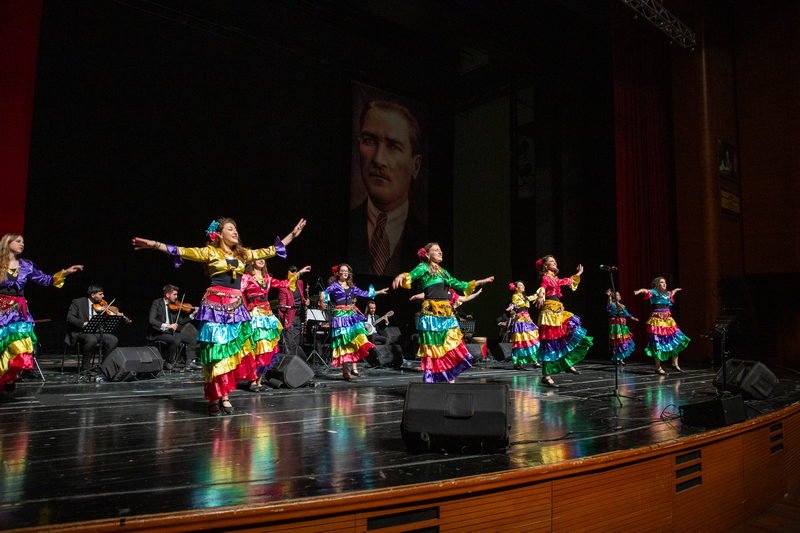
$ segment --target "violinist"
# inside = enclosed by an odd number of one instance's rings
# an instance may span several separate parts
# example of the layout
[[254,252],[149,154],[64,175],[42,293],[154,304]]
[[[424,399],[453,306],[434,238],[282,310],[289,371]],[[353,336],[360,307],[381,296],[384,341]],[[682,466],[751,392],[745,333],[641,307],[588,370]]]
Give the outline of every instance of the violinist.
[[65,341],[69,346],[78,348],[82,356],[79,369],[88,369],[92,356],[95,352],[96,348],[100,345],[101,358],[109,354],[118,345],[118,338],[110,333],[97,334],[93,333],[84,333],[83,330],[91,318],[97,314],[105,312],[108,305],[105,301],[103,288],[98,285],[90,285],[87,290],[87,297],[80,297],[72,300],[67,315],[67,333]]
[[181,343],[186,344],[186,370],[196,370],[202,367],[195,362],[197,347],[197,330],[192,323],[196,313],[197,309],[185,303],[181,303],[178,298],[179,287],[167,283],[162,290],[162,297],[156,299],[152,302],[149,314],[149,327],[147,339],[152,342],[158,341],[165,343],[165,361],[164,368],[169,371],[177,364],[176,357]]

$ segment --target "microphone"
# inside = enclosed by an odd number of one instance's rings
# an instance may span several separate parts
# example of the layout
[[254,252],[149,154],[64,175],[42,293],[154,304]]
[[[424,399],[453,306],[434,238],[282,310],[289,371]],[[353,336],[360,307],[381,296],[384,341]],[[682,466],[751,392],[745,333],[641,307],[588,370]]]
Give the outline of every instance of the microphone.
[[619,269],[615,266],[605,265],[602,264],[598,267],[602,270],[611,271],[616,271]]

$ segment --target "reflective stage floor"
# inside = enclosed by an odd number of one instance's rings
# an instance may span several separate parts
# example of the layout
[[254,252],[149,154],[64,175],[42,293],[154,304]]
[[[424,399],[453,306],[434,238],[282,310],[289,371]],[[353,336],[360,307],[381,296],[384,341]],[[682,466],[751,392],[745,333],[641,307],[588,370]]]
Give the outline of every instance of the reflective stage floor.
[[[422,378],[414,364],[401,370],[363,368],[358,382],[343,382],[340,372],[319,370],[311,386],[295,389],[267,389],[259,394],[239,390],[230,397],[237,411],[231,416],[209,418],[202,394],[202,373],[176,373],[133,383],[75,383],[75,373],[58,374],[54,362],[43,361],[47,383],[32,375],[19,383],[12,400],[0,403],[0,450],[3,456],[0,483],[0,529],[162,513],[314,497],[525,468],[660,443],[703,432],[703,428],[684,426],[677,417],[679,406],[714,396],[712,369],[684,368],[685,373],[654,374],[651,363],[628,364],[619,375],[620,393],[637,398],[589,397],[614,391],[614,367],[601,362],[583,362],[580,375],[557,375],[558,390],[539,383],[540,371],[517,371],[506,363],[478,364],[463,375],[458,382],[501,382],[510,386],[512,446],[506,452],[488,455],[408,454],[399,433],[406,386]],[[800,400],[800,377],[793,371],[775,371],[782,382],[769,400],[746,402],[747,417],[756,417]]]

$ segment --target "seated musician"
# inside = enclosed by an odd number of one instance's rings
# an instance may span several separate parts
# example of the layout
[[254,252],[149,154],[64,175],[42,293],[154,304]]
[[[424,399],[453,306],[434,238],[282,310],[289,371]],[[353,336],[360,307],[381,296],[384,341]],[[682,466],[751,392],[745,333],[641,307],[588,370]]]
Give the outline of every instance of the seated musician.
[[103,313],[105,305],[101,304],[104,300],[104,292],[102,287],[98,285],[90,285],[87,290],[87,296],[73,299],[70,305],[67,315],[67,334],[64,341],[71,347],[75,347],[79,349],[81,356],[80,368],[88,371],[92,356],[96,353],[98,345],[100,346],[101,359],[108,355],[118,345],[118,339],[113,333],[87,333],[83,330],[93,316],[99,313]]
[[164,366],[165,370],[172,370],[177,363],[176,358],[181,343],[186,344],[186,370],[197,370],[202,368],[195,360],[197,349],[197,337],[198,331],[192,323],[197,309],[182,309],[178,297],[179,287],[167,283],[162,290],[162,297],[156,299],[152,302],[149,314],[149,326],[147,338],[150,342],[162,342],[166,344],[163,355],[165,359]]
[[386,344],[388,339],[385,333],[385,329],[388,325],[388,317],[384,317],[382,320],[377,314],[377,306],[375,301],[370,300],[367,304],[365,313],[368,337],[373,344],[379,345]]

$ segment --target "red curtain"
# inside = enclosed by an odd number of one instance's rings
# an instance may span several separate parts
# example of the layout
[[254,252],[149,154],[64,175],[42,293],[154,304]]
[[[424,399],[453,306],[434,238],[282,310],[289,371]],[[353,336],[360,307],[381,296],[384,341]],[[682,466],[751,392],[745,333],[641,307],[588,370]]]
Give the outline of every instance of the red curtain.
[[0,4],[0,118],[0,185],[2,192],[2,208],[0,212],[0,235],[10,232],[22,232],[24,223],[30,140],[41,15],[41,0],[2,0]]
[[[669,54],[663,39],[654,39],[629,26],[628,31],[614,31],[613,57],[615,132],[617,232],[617,243],[620,293],[634,315],[644,320],[650,311],[642,301],[635,301],[631,291],[643,287],[649,288],[653,276],[673,274],[675,239],[673,198],[674,190],[671,160],[672,152],[669,97]],[[636,332],[645,328],[631,328]]]

